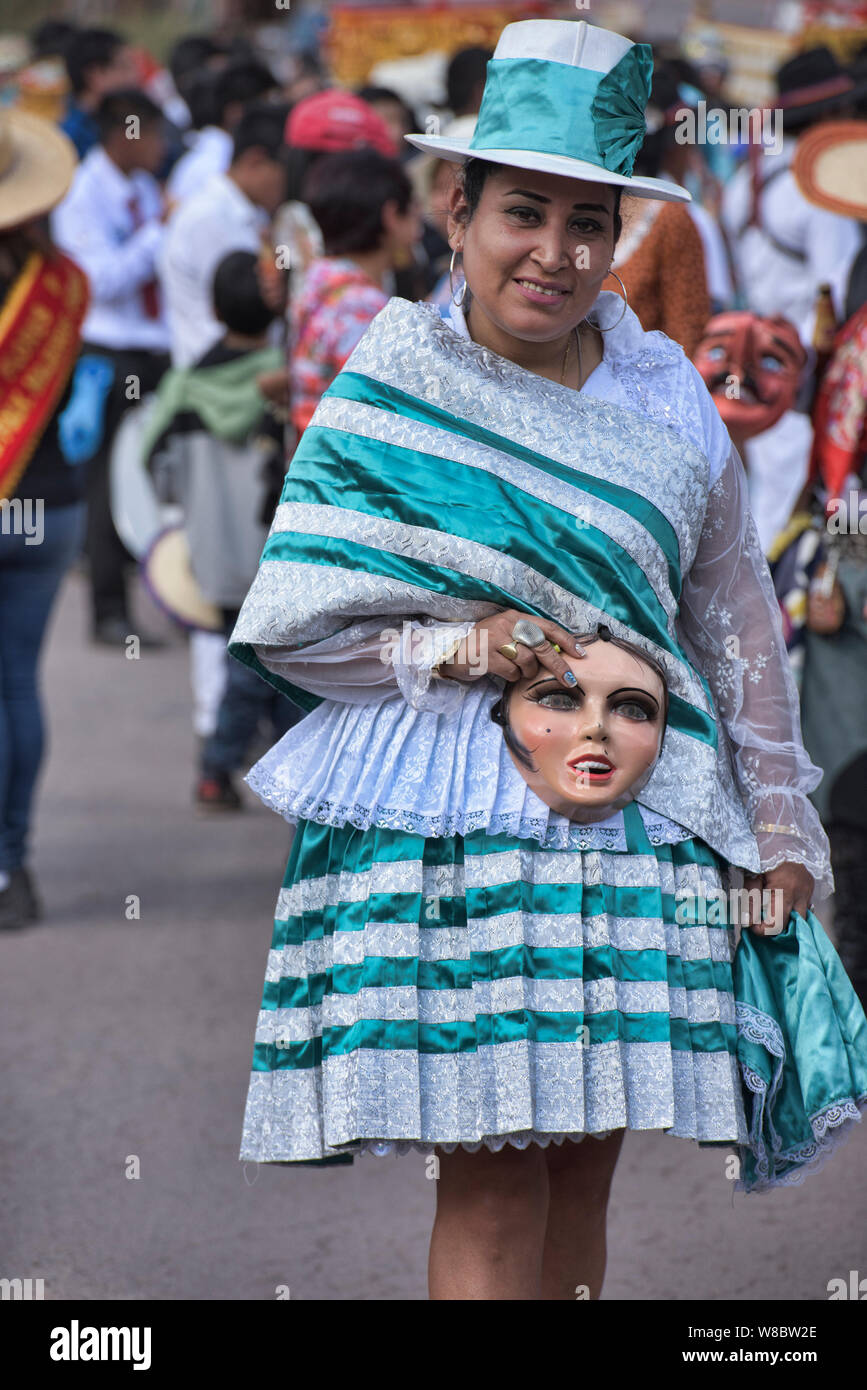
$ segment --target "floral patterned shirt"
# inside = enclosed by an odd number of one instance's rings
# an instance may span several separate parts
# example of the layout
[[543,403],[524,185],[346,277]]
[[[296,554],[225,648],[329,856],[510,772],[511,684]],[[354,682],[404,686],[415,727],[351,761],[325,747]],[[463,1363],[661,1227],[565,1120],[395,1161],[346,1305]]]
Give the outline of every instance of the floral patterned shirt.
[[323,393],[342,368],[370,323],[388,301],[388,297],[350,258],[324,257],[313,262],[305,278],[303,291],[292,310],[292,344],[290,370],[292,422],[300,434],[307,427]]

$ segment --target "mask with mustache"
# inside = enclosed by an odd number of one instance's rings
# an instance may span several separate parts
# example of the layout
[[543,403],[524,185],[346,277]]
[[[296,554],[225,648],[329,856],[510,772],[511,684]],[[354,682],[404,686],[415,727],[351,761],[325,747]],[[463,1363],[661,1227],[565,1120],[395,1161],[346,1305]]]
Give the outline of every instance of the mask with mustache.
[[771,428],[794,403],[807,356],[793,324],[782,316],[764,318],[746,311],[720,314],[710,320],[695,355],[694,362],[716,403],[723,420],[736,443],[753,437]]

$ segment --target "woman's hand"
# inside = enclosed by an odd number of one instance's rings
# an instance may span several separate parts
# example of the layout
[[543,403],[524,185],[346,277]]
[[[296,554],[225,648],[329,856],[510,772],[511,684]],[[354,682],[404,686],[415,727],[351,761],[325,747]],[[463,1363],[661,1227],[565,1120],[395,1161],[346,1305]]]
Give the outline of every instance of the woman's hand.
[[[439,673],[455,680],[470,682],[487,675],[498,675],[510,683],[546,670],[557,676],[566,689],[576,685],[575,678],[562,655],[555,650],[555,643],[569,656],[582,657],[585,653],[570,633],[552,621],[514,610],[504,610],[494,616],[476,624],[449,660],[438,667]],[[512,643],[512,631],[517,621],[523,618],[536,623],[548,639],[544,645],[534,649],[518,643],[514,659],[502,654],[498,648]]]
[[[761,875],[744,875],[744,888],[748,890],[759,889],[763,896],[756,902],[753,896],[749,900],[749,927],[759,935],[778,935],[786,926],[793,909],[804,918],[811,904],[814,887],[814,879],[803,865],[797,862],[785,862]],[[763,921],[762,916],[764,909],[768,915],[767,920]],[[773,896],[767,898],[763,895],[769,893]]]

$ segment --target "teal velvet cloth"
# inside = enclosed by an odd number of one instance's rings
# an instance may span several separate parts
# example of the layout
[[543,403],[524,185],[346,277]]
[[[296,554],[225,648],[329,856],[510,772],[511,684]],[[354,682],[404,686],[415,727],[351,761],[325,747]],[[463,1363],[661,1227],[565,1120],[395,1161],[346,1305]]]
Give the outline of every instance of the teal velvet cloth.
[[816,916],[810,911],[805,919],[793,911],[782,934],[764,938],[744,929],[735,956],[733,973],[738,1032],[737,1050],[751,1144],[741,1150],[740,1190],[753,1191],[794,1183],[819,1164],[859,1119],[867,1100],[867,1018],[836,952]]
[[652,59],[650,47],[639,44],[630,49],[607,74],[543,59],[492,59],[488,64],[483,100],[470,149],[483,158],[486,150],[530,150],[590,162],[622,176],[632,177],[634,162],[646,134],[644,109],[650,94]]

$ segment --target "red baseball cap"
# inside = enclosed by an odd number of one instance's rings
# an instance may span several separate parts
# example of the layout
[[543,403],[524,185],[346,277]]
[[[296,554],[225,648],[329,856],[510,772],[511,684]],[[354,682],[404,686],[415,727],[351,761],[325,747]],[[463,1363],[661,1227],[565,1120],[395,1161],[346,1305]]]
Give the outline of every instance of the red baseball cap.
[[298,102],[288,117],[285,133],[286,143],[291,147],[320,151],[336,152],[366,147],[373,148],[386,157],[397,158],[399,150],[386,123],[370,105],[351,93],[338,89],[330,89],[310,96]]

